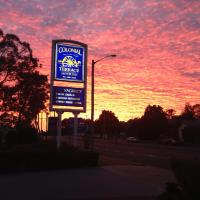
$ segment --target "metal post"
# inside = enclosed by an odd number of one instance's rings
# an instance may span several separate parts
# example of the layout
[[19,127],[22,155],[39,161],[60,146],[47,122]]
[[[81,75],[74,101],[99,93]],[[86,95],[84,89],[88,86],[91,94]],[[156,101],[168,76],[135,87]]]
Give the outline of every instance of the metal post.
[[116,55],[114,54],[110,55],[108,55],[100,59],[95,61],[96,60],[92,60],[92,64],[91,75],[91,119],[92,123],[91,130],[91,136],[90,134],[91,139],[91,143],[93,143],[92,138],[94,134],[94,71],[95,63],[96,63],[100,61],[106,59],[104,58],[112,57],[116,57]]
[[96,62],[93,60],[92,59],[92,64],[91,77],[92,81],[91,79],[91,132],[90,132],[91,134],[89,136],[90,146],[94,146],[90,144],[93,143],[92,138],[94,134],[94,67]]
[[61,141],[61,132],[62,120],[61,122],[62,118],[62,111],[57,111],[58,116],[58,120],[57,124],[58,122],[57,127],[57,139],[56,137],[57,145],[57,149],[60,149]]
[[40,121],[41,123],[40,129],[42,133],[42,127],[43,129],[42,125],[43,121],[42,123],[42,118],[43,116],[41,111]]
[[93,124],[94,121],[94,68],[95,62],[96,61],[92,60],[92,64],[91,77],[92,81],[91,79],[91,120]]
[[78,116],[79,112],[73,112],[74,116],[74,124],[73,139],[73,146],[76,147],[77,147],[77,139],[78,125]]
[[96,60],[92,60],[92,64],[91,75],[91,80],[92,78],[91,83],[91,121],[94,122],[94,69],[95,63],[99,62],[100,61],[106,59],[104,58],[112,57],[116,57],[116,55],[114,54],[110,54],[112,55],[108,55],[100,59],[95,61]]
[[39,112],[37,115],[37,128],[39,133],[40,133],[39,120]]
[[46,112],[46,133],[48,130],[48,114]]
[[48,129],[48,113],[46,113],[46,139],[47,141]]

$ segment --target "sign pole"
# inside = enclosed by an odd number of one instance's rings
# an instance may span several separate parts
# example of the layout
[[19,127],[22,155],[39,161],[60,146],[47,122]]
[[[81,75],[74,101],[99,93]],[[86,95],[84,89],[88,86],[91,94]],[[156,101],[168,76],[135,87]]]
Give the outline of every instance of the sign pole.
[[[52,40],[52,49],[51,70],[50,93],[50,101],[49,110],[54,112],[54,116],[56,111],[58,116],[57,127],[57,135],[56,139],[57,145],[57,149],[59,149],[61,144],[61,128],[62,112],[73,112],[74,116],[74,129],[73,142],[74,146],[77,146],[78,117],[79,112],[86,112],[87,83],[87,54],[88,48],[87,44],[78,41],[70,40],[64,40],[60,39],[58,40]],[[67,84],[67,82],[73,82],[73,84]],[[62,84],[58,84],[58,80],[63,84],[60,86]],[[68,85],[74,85],[70,87]]]
[[79,112],[73,112],[74,118],[74,124],[73,139],[73,146],[76,147],[77,147],[77,140],[78,126],[78,118]]
[[61,141],[61,133],[62,119],[62,113],[64,113],[60,110],[57,111],[58,116],[58,120],[57,131],[57,139],[56,137],[57,145],[57,149],[60,149]]
[[92,60],[92,64],[91,77],[92,81],[91,79],[91,120],[93,124],[94,121],[94,70],[95,62],[96,61]]

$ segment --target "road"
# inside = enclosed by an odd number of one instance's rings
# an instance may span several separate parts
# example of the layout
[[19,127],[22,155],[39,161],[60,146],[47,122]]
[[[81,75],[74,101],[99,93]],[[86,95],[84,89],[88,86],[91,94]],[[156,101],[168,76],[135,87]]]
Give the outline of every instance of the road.
[[[104,157],[108,157],[113,159],[117,159],[122,161],[126,161],[135,165],[150,166],[163,168],[170,169],[170,163],[171,159],[175,158],[182,159],[200,159],[200,147],[178,146],[174,146],[164,145],[153,143],[131,143],[124,140],[117,140],[97,139],[93,139],[93,150],[100,152],[100,155]],[[78,137],[78,145],[82,148],[84,148],[84,141],[82,137]],[[73,139],[65,136],[63,136],[62,139],[63,142],[72,143]]]
[[170,169],[170,163],[171,159],[177,158],[180,159],[200,159],[200,148],[195,147],[177,146],[171,146],[149,143],[129,143],[126,141],[120,141],[114,142],[110,141],[96,140],[94,145],[94,149],[98,151],[103,155],[108,156],[113,158],[117,158],[131,162],[136,165],[144,165],[165,168]]

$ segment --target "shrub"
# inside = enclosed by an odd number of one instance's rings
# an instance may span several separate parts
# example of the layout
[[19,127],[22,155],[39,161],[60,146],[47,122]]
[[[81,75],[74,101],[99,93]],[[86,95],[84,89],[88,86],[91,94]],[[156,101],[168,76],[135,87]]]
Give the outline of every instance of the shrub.
[[200,161],[196,159],[191,160],[180,160],[174,159],[176,160],[172,160],[172,168],[175,175],[179,183],[183,189],[183,191],[185,199],[191,199],[189,200],[196,199],[200,199],[200,192],[199,188],[200,182],[200,170],[199,172],[200,166]]
[[36,129],[29,126],[21,126],[17,128],[18,139],[18,143],[21,144],[32,144],[37,142],[39,138],[38,135],[38,133]]
[[97,166],[98,162],[99,154],[96,152],[85,151],[75,148],[63,145],[58,151],[56,148],[56,146],[51,143],[43,144],[38,145],[18,146],[9,150],[0,152],[0,173],[21,172],[32,171],[51,170],[60,169],[75,168],[84,167]]
[[172,169],[175,175],[178,182],[179,183],[167,183],[166,187],[166,191],[157,197],[157,200],[193,200],[200,199],[200,192],[199,188],[200,182],[200,170],[199,172],[200,164],[200,160],[195,159],[191,160],[187,160],[173,159],[171,163],[172,167]]
[[173,183],[167,183],[166,186],[166,191],[162,194],[158,196],[156,200],[182,200],[184,199],[183,195],[182,190],[178,184],[171,182]]
[[13,131],[8,131],[8,133],[6,135],[6,143],[7,147],[12,147],[16,145],[17,145],[18,141],[18,135],[17,131],[11,130]]

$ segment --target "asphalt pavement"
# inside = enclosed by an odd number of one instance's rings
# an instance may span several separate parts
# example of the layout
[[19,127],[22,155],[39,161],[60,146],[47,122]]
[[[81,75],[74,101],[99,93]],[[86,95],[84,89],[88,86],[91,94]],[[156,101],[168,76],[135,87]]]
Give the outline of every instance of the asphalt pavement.
[[[177,182],[170,168],[156,167],[158,162],[165,164],[165,162],[161,162],[160,157],[164,157],[168,158],[171,154],[175,155],[183,154],[184,150],[179,151],[178,149],[167,150],[162,147],[159,149],[153,146],[155,145],[145,146],[142,144],[132,145],[126,144],[122,145],[116,144],[107,144],[99,142],[99,145],[104,147],[97,147],[111,154],[105,153],[101,154],[98,167],[91,168],[73,169],[53,171],[13,174],[0,174],[0,199],[5,200],[76,200],[151,200],[163,192],[167,182]],[[150,155],[150,159],[153,159],[153,165],[152,160],[148,160],[146,155]],[[122,154],[120,157],[120,151]]]
[[125,163],[121,165],[106,165],[93,168],[63,170],[32,173],[12,174],[0,174],[0,195],[2,200],[69,200],[139,200],[152,199],[164,191],[166,182],[172,182],[176,181],[172,172],[168,170],[147,166],[137,166]]

